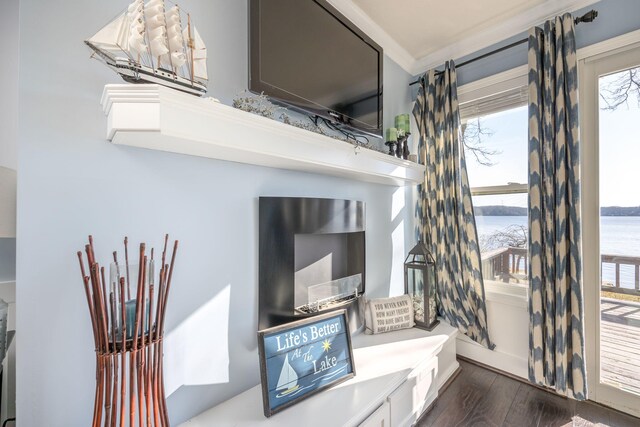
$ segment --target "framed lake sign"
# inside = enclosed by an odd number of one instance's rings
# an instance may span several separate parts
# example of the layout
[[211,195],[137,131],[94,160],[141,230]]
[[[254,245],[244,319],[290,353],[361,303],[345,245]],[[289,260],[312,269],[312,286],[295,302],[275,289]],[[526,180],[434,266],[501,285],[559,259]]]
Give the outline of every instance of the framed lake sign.
[[313,395],[332,386],[355,376],[355,369],[353,365],[353,355],[346,310],[339,310],[259,331],[258,338],[264,413],[268,417]]

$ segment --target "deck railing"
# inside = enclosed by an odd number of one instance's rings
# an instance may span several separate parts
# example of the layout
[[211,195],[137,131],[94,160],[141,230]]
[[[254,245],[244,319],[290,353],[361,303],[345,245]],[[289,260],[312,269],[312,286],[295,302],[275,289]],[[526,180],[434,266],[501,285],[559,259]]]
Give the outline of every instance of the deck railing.
[[[506,247],[482,253],[482,269],[484,280],[495,280],[507,283],[526,283],[528,279],[527,269],[528,267],[527,250],[525,248],[511,247]],[[627,293],[637,294],[640,290],[640,257],[635,257],[603,254],[601,257],[601,264],[613,264],[614,268],[614,278],[613,282],[607,281],[602,283],[602,289],[612,292]],[[634,287],[621,287],[621,266],[629,266],[633,267],[634,273]]]
[[[602,283],[602,289],[613,292],[628,293],[632,293],[636,294],[640,289],[640,257],[635,257],[615,255],[606,255],[602,254],[602,264],[608,263],[613,264],[615,269],[614,280],[612,284],[606,283]],[[621,287],[621,279],[620,268],[625,265],[632,266],[634,271],[634,289]]]
[[490,280],[496,280],[508,283],[525,283],[527,280],[527,270],[528,266],[527,255],[527,251],[525,248],[511,247],[507,247],[481,253],[483,278]]

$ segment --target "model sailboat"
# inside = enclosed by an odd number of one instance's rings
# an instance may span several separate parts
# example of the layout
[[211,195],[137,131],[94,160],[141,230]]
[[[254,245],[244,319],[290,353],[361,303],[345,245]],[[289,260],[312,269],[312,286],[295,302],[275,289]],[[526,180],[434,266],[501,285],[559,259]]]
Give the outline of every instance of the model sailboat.
[[175,5],[167,9],[164,0],[135,0],[126,10],[85,42],[105,64],[122,76],[125,81],[136,83],[156,83],[200,96],[206,92],[206,83],[208,79],[206,61],[206,48],[188,13],[184,23],[182,11]]

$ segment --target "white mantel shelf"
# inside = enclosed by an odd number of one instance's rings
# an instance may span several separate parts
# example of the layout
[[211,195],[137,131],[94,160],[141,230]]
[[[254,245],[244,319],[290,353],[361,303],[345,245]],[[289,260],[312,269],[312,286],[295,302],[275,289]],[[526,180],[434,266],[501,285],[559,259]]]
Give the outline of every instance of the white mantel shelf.
[[200,98],[158,85],[146,84],[112,84],[105,86],[101,102],[105,113],[108,117],[107,138],[115,144],[131,146],[256,165],[342,177],[368,182],[397,186],[417,185],[423,180],[425,166],[363,148],[356,149],[351,144],[240,110],[214,101],[210,98]]

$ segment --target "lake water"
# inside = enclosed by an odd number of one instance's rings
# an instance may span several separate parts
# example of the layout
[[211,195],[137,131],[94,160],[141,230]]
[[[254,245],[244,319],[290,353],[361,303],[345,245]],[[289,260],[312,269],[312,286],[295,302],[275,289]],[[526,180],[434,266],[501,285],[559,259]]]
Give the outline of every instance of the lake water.
[[[601,217],[601,225],[600,229],[601,235],[601,253],[609,255],[619,255],[640,257],[640,217],[608,217]],[[527,227],[527,216],[475,216],[480,240],[483,235],[488,235],[512,225],[521,225]],[[634,266],[620,265],[621,287],[634,288]],[[604,263],[602,267],[603,281],[614,282],[615,278],[615,269],[613,264]]]

